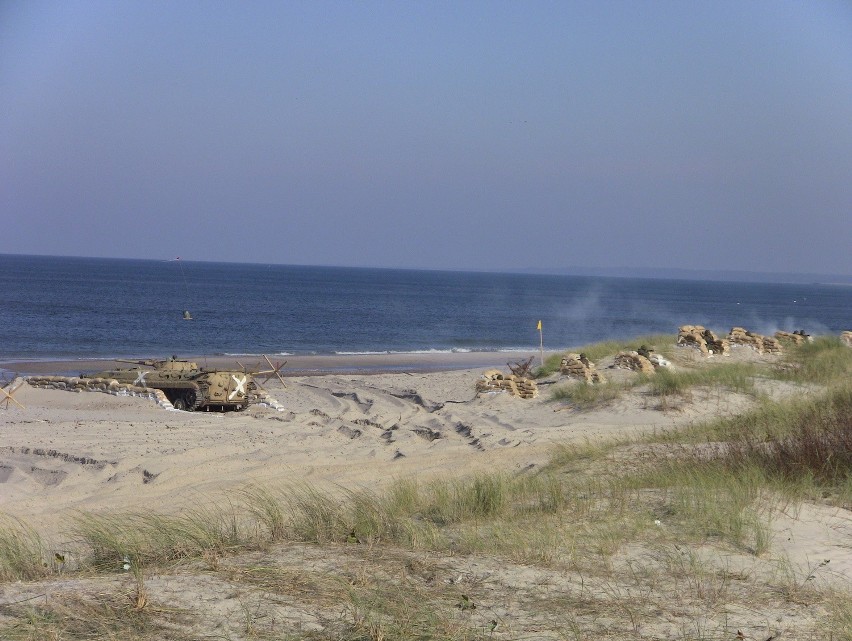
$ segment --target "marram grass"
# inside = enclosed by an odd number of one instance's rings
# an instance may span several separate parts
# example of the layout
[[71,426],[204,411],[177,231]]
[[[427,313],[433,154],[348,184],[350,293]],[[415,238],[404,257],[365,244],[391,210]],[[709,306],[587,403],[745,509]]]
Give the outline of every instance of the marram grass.
[[823,336],[815,339],[811,342],[790,349],[779,369],[779,376],[793,381],[826,384],[833,384],[847,382],[852,378],[852,349],[842,343],[838,337],[832,336]]
[[35,530],[20,520],[0,515],[0,581],[36,580],[51,574],[55,567],[55,559],[49,561],[43,539]]
[[661,397],[683,395],[693,388],[698,387],[707,387],[742,393],[754,393],[754,377],[758,372],[758,368],[752,364],[744,363],[721,363],[712,366],[699,369],[684,369],[658,368],[654,374],[641,377],[640,381],[646,384],[651,395]]
[[255,549],[259,543],[256,525],[231,507],[225,506],[212,506],[185,512],[179,515],[168,515],[146,512],[113,513],[105,514],[80,513],[75,517],[72,531],[88,550],[89,561],[96,569],[115,570],[134,563],[145,566],[172,563],[185,559],[198,558],[210,552],[221,555],[237,550]]
[[626,384],[609,381],[602,383],[588,383],[584,381],[572,381],[566,384],[555,387],[551,394],[551,400],[569,403],[579,409],[585,410],[604,405],[613,401],[621,396],[624,391],[630,387]]

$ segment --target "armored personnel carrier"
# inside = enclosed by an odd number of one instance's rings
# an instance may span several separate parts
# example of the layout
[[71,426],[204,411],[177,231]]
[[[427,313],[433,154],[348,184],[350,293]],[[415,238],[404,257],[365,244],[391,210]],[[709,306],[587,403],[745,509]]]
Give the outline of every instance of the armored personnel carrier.
[[135,361],[118,359],[118,362],[133,363],[132,367],[107,370],[81,376],[81,378],[91,378],[114,379],[120,383],[161,390],[176,409],[190,411],[202,409],[225,410],[243,410],[249,405],[257,388],[249,373],[238,370],[213,370],[202,368],[195,362],[173,358],[165,360],[151,360]]

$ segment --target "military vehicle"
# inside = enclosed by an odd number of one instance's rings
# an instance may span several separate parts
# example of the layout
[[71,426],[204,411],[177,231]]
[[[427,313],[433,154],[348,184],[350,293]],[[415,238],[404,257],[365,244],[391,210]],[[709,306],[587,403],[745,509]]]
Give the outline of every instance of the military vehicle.
[[134,363],[134,367],[107,370],[81,376],[81,378],[93,378],[114,379],[120,383],[161,390],[176,409],[190,411],[202,409],[225,410],[242,410],[248,407],[257,388],[249,373],[239,370],[219,370],[202,368],[195,362],[178,359],[174,356],[166,360],[131,360],[117,359],[117,362]]

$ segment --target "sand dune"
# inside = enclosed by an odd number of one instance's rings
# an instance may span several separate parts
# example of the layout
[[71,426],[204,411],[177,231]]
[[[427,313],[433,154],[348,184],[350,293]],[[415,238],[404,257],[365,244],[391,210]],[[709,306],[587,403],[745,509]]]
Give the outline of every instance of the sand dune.
[[0,415],[3,440],[0,449],[0,510],[54,530],[72,510],[96,510],[141,507],[175,509],[202,496],[256,482],[279,484],[304,480],[355,487],[376,487],[406,476],[452,475],[500,465],[519,469],[546,463],[553,443],[671,427],[698,418],[739,411],[749,400],[732,395],[699,398],[675,412],[659,412],[637,393],[628,393],[606,408],[580,413],[549,401],[548,385],[557,380],[544,381],[540,398],[523,400],[504,393],[476,394],[474,386],[482,370],[468,369],[434,372],[297,376],[288,378],[284,387],[274,378],[265,386],[285,411],[255,405],[243,413],[191,413],[164,410],[151,401],[92,392],[75,393],[24,386],[15,397],[26,409],[12,405]]
[[[709,418],[741,412],[755,401],[748,395],[697,389],[685,400],[665,411],[639,387],[627,390],[606,406],[584,412],[551,400],[550,387],[564,382],[557,374],[540,382],[541,396],[524,400],[505,393],[475,393],[482,368],[369,374],[355,372],[289,376],[285,386],[273,378],[265,387],[283,409],[261,406],[224,414],[166,410],[150,400],[91,392],[71,392],[22,386],[14,396],[25,408],[12,404],[0,413],[0,512],[21,519],[54,541],[63,541],[77,511],[108,512],[134,510],[170,512],[215,502],[251,483],[272,487],[305,482],[322,487],[381,490],[401,478],[457,477],[484,470],[528,471],[547,464],[556,444],[666,429]],[[231,638],[249,638],[244,621],[246,599],[258,599],[264,613],[296,630],[317,630],[341,616],[337,601],[324,610],[325,598],[268,601],[268,595],[245,591],[239,580],[244,564],[301,576],[306,571],[342,577],[366,561],[344,546],[317,547],[292,542],[268,552],[249,553],[222,560],[219,573],[172,570],[146,577],[146,590],[152,599],[198,613],[198,635],[225,628]],[[465,592],[490,605],[468,615],[481,628],[492,619],[520,629],[542,629],[537,603],[552,596],[552,591],[590,590],[605,601],[613,586],[595,586],[593,575],[576,584],[559,567],[532,566],[480,555],[473,559],[385,550],[381,554],[411,554],[400,562],[404,568],[430,567],[424,585],[452,586],[463,580]],[[787,562],[802,586],[816,567],[814,583],[828,581],[847,590],[852,572],[852,519],[846,511],[813,503],[776,513],[772,521],[772,558]],[[24,602],[50,594],[54,604],[81,595],[126,590],[128,577],[55,577],[39,583],[15,583],[5,594],[9,602]],[[817,629],[820,612],[790,604],[757,614],[745,611],[732,616],[757,634],[771,617],[773,630]],[[725,572],[757,577],[773,564],[751,555],[698,547],[694,553],[711,565],[724,561]],[[646,541],[622,549],[612,560],[613,568],[654,557]],[[800,387],[769,380],[760,390],[777,398],[808,392]],[[677,636],[677,623],[658,620],[648,630],[660,638]],[[680,366],[696,365],[695,354],[690,349],[679,354]],[[635,377],[635,373],[606,369],[608,378]],[[749,350],[736,353],[733,360],[761,358]],[[647,445],[627,447],[623,455],[628,458]],[[510,628],[499,638],[514,638]]]

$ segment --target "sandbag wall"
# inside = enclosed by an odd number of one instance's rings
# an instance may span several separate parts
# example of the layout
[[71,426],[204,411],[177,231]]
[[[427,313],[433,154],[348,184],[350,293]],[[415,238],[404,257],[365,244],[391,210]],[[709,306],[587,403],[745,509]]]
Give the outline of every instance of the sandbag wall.
[[106,393],[117,396],[130,396],[151,399],[165,409],[175,409],[162,390],[140,387],[128,384],[122,384],[114,379],[49,376],[30,376],[25,378],[26,382],[33,387],[71,391],[75,392],[90,391]]
[[514,375],[505,375],[498,370],[490,370],[485,372],[476,384],[476,389],[477,393],[502,391],[521,398],[526,399],[536,398],[539,394],[537,384],[532,380],[527,378]]
[[275,399],[268,394],[265,390],[259,389],[250,394],[250,404],[254,405],[255,404],[264,407],[268,407],[280,412],[285,411],[285,407]]
[[781,343],[787,342],[798,346],[811,341],[811,337],[807,334],[796,332],[788,332],[779,330],[775,332],[774,336]]
[[574,378],[586,381],[588,383],[600,383],[605,382],[604,378],[597,370],[595,364],[590,361],[584,354],[568,353],[563,356],[561,361],[560,370],[561,374]]
[[711,331],[700,325],[684,325],[679,328],[677,343],[678,346],[684,346],[693,347],[699,350],[703,355],[718,354],[724,355],[729,353],[729,344],[728,340],[719,338]]
[[636,351],[625,351],[616,355],[613,366],[617,368],[635,371],[646,374],[654,374],[655,368],[650,360]]
[[748,346],[755,350],[759,353],[778,354],[782,353],[782,347],[777,338],[765,336],[750,332],[741,327],[733,327],[728,336],[728,340],[731,345]]

